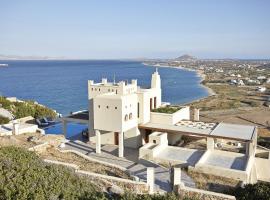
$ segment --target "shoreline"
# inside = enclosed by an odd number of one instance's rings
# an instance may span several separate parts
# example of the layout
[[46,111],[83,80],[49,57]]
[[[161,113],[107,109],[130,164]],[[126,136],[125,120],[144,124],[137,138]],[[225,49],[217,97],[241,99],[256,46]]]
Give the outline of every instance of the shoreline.
[[203,88],[207,90],[208,96],[199,98],[195,100],[185,103],[183,104],[185,105],[190,104],[201,101],[202,100],[203,100],[216,95],[216,94],[213,90],[202,83],[205,79],[206,75],[200,70],[196,70],[183,67],[180,66],[180,67],[165,65],[152,65],[142,62],[143,65],[147,66],[167,68],[181,69],[187,71],[191,71],[196,72],[197,76],[201,78],[200,83],[200,84]]

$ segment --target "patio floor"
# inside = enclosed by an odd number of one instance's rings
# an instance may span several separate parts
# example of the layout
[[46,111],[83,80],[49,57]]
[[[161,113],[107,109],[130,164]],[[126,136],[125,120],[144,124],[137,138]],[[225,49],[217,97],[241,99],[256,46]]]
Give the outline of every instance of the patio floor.
[[204,164],[206,164],[221,167],[230,169],[243,170],[244,172],[247,161],[247,157],[243,155],[244,156],[242,156],[238,154],[231,153],[231,152],[226,155],[225,153],[221,154],[219,153],[211,152],[207,158],[204,162]]
[[170,160],[179,161],[183,163],[187,163],[190,165],[194,166],[201,157],[203,155],[204,151],[202,151],[194,149],[187,149],[185,148],[168,146],[160,153],[156,156],[157,158],[166,160]]

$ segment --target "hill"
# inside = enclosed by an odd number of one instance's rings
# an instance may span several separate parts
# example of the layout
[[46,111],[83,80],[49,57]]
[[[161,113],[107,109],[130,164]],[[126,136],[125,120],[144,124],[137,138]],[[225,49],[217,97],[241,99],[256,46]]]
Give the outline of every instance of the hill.
[[173,60],[178,61],[192,61],[197,60],[197,58],[193,56],[186,54],[183,55],[178,57]]

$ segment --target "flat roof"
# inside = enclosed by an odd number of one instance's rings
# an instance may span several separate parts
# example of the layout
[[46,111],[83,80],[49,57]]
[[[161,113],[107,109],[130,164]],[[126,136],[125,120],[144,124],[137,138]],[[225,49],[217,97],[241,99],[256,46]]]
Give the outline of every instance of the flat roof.
[[192,136],[192,135],[199,136],[217,138],[228,139],[242,141],[251,141],[253,138],[254,134],[256,130],[256,126],[241,125],[224,123],[222,122],[217,125],[213,130],[209,129],[200,129],[192,127],[180,126],[175,125],[171,125],[152,123],[148,123],[139,125],[139,128],[149,129],[151,130],[164,132],[179,133]]
[[211,130],[209,129],[200,129],[189,127],[182,126],[170,125],[163,124],[151,123],[147,123],[145,124],[139,125],[139,128],[151,129],[152,130],[165,132],[169,131],[170,132],[181,132],[184,134],[192,135],[192,134],[200,136],[209,136],[211,132]]
[[220,122],[211,133],[212,136],[224,137],[225,138],[247,140],[252,140],[256,127],[254,126],[247,125],[231,124]]

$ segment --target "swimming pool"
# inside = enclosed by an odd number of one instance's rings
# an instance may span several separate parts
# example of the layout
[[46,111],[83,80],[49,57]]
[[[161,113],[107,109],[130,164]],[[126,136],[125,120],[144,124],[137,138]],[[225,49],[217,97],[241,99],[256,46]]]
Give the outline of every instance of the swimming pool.
[[[82,139],[81,133],[84,129],[88,128],[88,126],[84,124],[74,123],[68,123],[67,126],[67,134],[66,138],[69,139]],[[55,134],[59,135],[63,134],[62,127],[62,123],[58,123],[56,124],[46,128],[44,128],[46,134]]]

